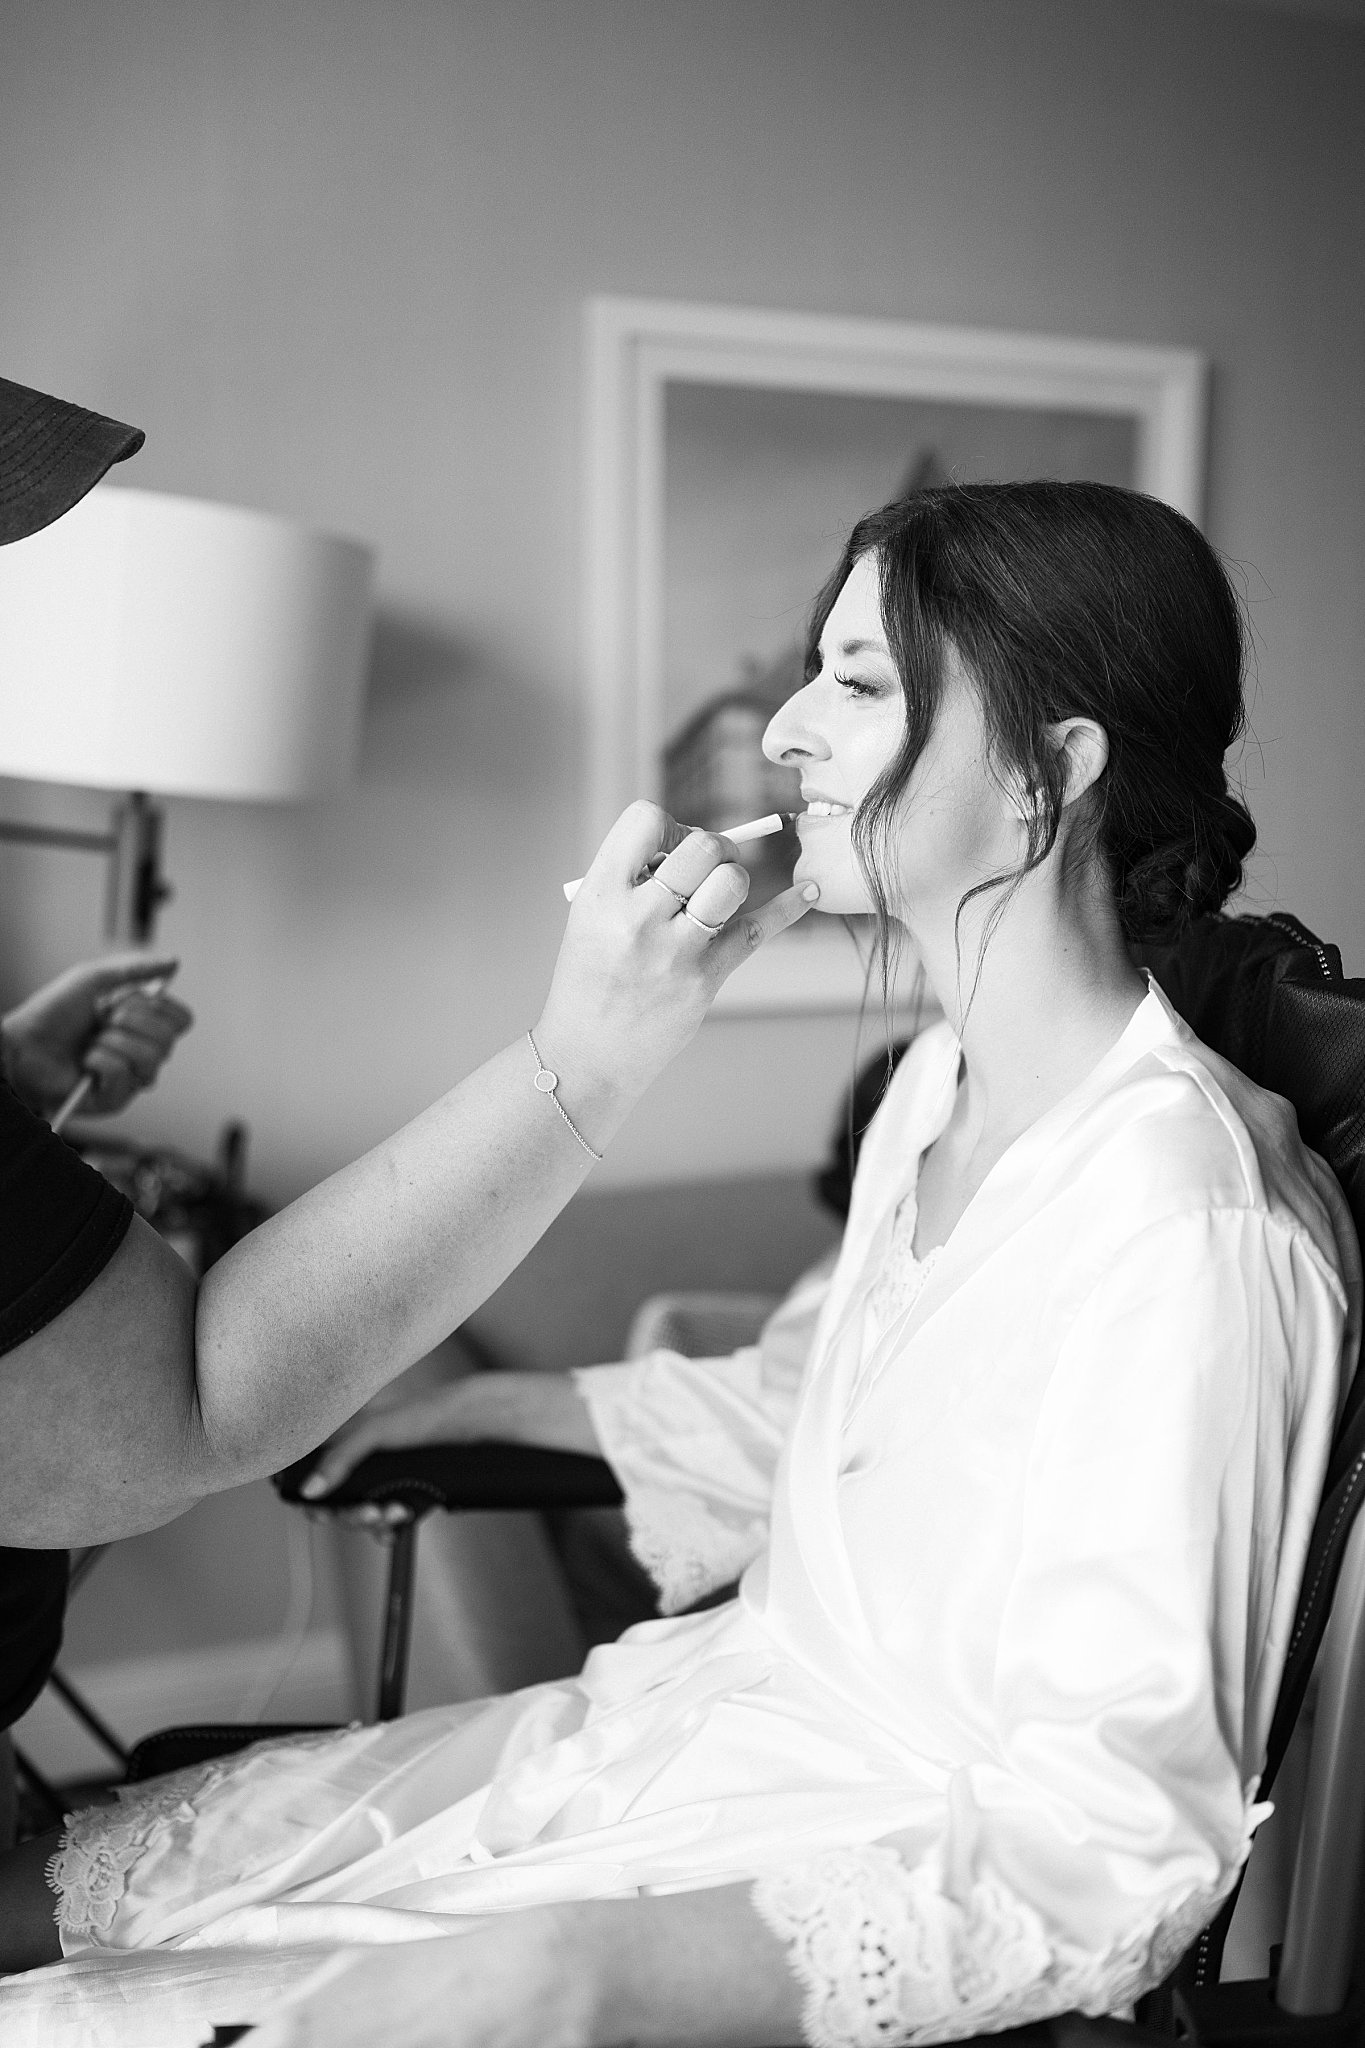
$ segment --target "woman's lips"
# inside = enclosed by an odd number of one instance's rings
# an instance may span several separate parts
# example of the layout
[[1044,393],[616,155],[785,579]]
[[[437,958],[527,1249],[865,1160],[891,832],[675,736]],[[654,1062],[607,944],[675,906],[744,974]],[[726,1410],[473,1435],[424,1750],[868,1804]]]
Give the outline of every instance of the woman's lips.
[[827,800],[812,799],[807,802],[804,810],[795,814],[798,825],[804,821],[823,822],[850,816],[852,807],[835,803]]

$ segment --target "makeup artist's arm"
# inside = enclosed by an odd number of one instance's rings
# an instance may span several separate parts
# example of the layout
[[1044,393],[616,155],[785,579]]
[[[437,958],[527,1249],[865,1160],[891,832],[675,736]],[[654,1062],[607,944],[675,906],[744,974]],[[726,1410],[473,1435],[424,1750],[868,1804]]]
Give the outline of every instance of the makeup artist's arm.
[[[196,1284],[182,1262],[140,1219],[87,1290],[41,1331],[0,1358],[0,1543],[56,1547],[104,1540],[166,1521],[202,1495],[263,1474],[304,1453],[463,1320],[502,1282],[580,1185],[592,1162],[547,1095],[534,1088],[535,1061],[524,1035],[386,1141],[257,1228]],[[681,833],[655,805],[634,804],[612,828],[576,901],[535,1038],[543,1061],[560,1076],[558,1100],[599,1154],[650,1082],[695,1033],[719,985],[740,960],[809,907],[796,890],[738,918],[715,940],[680,913],[670,889],[635,884],[650,857],[669,848],[661,876],[708,926],[732,918],[748,886],[723,840]]]

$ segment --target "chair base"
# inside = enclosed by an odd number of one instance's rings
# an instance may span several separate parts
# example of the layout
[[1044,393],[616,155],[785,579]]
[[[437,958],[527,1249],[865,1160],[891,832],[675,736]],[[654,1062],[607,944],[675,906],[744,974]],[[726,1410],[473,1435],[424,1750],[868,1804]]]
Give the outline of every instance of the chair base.
[[1233,1981],[1184,1991],[1182,1995],[1194,2023],[1200,2048],[1261,2048],[1292,2041],[1299,2048],[1356,2048],[1365,2036],[1365,2002],[1359,1986],[1354,1987],[1340,2013],[1310,2017],[1289,2012],[1274,2002],[1272,1979]]

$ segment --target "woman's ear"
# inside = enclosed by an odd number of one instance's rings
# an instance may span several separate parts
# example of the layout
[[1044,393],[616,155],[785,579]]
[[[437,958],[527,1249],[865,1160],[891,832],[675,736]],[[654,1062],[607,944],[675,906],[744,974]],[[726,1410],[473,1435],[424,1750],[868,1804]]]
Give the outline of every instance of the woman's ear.
[[1049,728],[1050,738],[1063,759],[1065,774],[1063,806],[1069,806],[1095,785],[1107,766],[1109,749],[1107,735],[1103,727],[1093,720],[1074,718],[1058,722]]

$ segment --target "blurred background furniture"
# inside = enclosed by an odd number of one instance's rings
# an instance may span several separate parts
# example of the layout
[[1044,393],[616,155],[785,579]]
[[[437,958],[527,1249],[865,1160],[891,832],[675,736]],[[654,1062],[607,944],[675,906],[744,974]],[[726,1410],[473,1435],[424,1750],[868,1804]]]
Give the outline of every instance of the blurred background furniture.
[[150,941],[159,907],[172,891],[162,868],[163,814],[148,792],[252,802],[300,800],[335,789],[350,779],[356,746],[370,629],[371,550],[354,541],[310,531],[257,511],[102,484],[61,520],[0,555],[0,775],[121,791],[107,833],[93,833],[33,820],[0,820],[0,839],[102,853],[109,861],[105,924],[108,936]]

